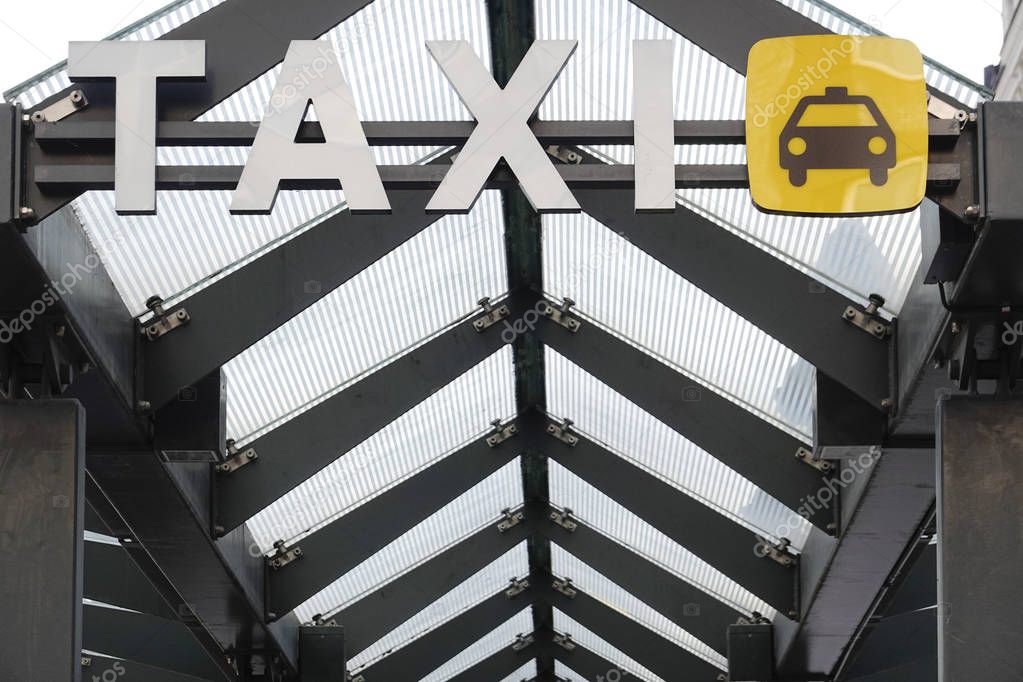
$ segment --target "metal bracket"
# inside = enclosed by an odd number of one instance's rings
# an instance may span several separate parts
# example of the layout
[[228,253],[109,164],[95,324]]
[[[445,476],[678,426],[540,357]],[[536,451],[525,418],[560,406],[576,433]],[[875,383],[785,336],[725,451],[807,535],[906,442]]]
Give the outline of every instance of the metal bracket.
[[570,634],[561,634],[555,633],[553,637],[553,643],[568,651],[572,651],[577,647]]
[[346,677],[347,677],[348,682],[365,682],[365,678],[361,675],[357,675],[353,677],[349,672]]
[[92,664],[92,658],[88,656],[81,656],[80,663],[81,667],[90,667]]
[[572,579],[555,579],[552,584],[552,588],[570,599],[574,599],[578,593],[572,586]]
[[554,158],[567,164],[577,165],[582,163],[583,159],[582,155],[577,151],[569,147],[558,145],[550,145],[546,147],[547,153]]
[[555,307],[546,301],[542,301],[543,307],[542,314],[561,326],[573,333],[577,332],[581,326],[581,322],[577,319],[569,315],[570,308],[576,304],[571,298],[565,297],[560,307]]
[[754,554],[762,558],[767,557],[785,567],[794,567],[797,562],[797,558],[785,550],[792,544],[787,538],[783,538],[775,545],[765,538],[757,535],[757,542],[754,549]]
[[771,621],[758,612],[753,611],[749,617],[741,616],[737,620],[736,625],[754,625],[771,624]]
[[552,510],[549,515],[550,520],[564,529],[569,532],[574,532],[578,527],[572,517],[572,509],[566,508],[562,511]]
[[510,587],[505,590],[505,595],[510,599],[515,597],[529,588],[530,584],[528,578],[523,578],[519,579],[513,578],[510,581]]
[[862,311],[853,306],[847,306],[843,314],[843,318],[850,323],[879,339],[884,339],[891,334],[891,324],[878,315],[879,308],[884,305],[885,299],[877,294],[870,294],[868,298],[870,302]]
[[512,644],[512,649],[515,651],[520,651],[524,649],[534,642],[534,638],[533,634],[518,634]]
[[304,556],[301,547],[288,548],[283,540],[277,540],[273,545],[277,551],[273,556],[269,558],[269,564],[272,570],[277,570]]
[[232,473],[242,467],[258,459],[258,453],[251,447],[244,450],[239,450],[235,444],[233,439],[226,440],[227,459],[216,467],[216,472],[227,474]]
[[932,115],[939,119],[953,119],[957,121],[962,129],[970,122],[977,121],[977,113],[956,108],[956,107],[938,98],[928,94],[927,105],[928,114]]
[[325,618],[322,614],[316,614],[312,616],[312,624],[315,626],[324,627],[337,627],[339,626],[336,619],[332,618],[326,621]]
[[153,296],[146,301],[146,307],[153,312],[154,317],[142,328],[142,333],[148,340],[152,341],[161,337],[173,330],[188,323],[190,319],[188,312],[182,307],[171,313],[167,313],[164,308],[162,299],[158,296]]
[[508,306],[504,304],[494,308],[489,297],[479,299],[478,304],[483,308],[484,314],[473,321],[473,326],[476,331],[480,333],[510,315],[510,310]]
[[571,428],[574,422],[566,417],[561,424],[554,422],[549,423],[546,429],[547,433],[570,447],[577,445],[579,439],[571,432]]
[[89,103],[83,91],[78,89],[72,91],[69,95],[53,103],[45,108],[32,113],[31,120],[34,123],[45,123],[43,122],[55,123],[88,106]]
[[520,511],[513,512],[507,508],[502,510],[503,519],[496,525],[499,532],[504,533],[520,523],[524,520],[524,513]]
[[834,464],[827,460],[820,458],[815,458],[812,452],[806,448],[800,447],[795,454],[795,458],[805,463],[823,473],[828,473],[834,468]]
[[517,427],[512,421],[506,425],[502,425],[500,419],[495,419],[490,423],[494,428],[493,433],[486,438],[486,443],[492,448],[517,434]]

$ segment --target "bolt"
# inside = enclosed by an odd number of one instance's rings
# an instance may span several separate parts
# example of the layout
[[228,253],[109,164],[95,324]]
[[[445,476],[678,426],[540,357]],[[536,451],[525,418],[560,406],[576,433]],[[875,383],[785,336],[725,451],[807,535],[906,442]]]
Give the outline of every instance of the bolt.
[[963,213],[964,217],[968,219],[974,219],[979,218],[981,213],[981,209],[979,204],[972,204],[965,207]]
[[42,123],[46,121],[45,116],[40,110],[31,114],[31,121],[35,123]]
[[951,330],[950,330],[952,335],[958,335],[961,331],[961,325],[957,322],[953,322],[951,325]]
[[222,538],[226,534],[226,530],[224,526],[220,525],[215,525],[213,529],[215,537]]
[[894,401],[890,398],[884,398],[880,404],[882,409],[886,412],[890,414],[892,412],[894,405]]
[[844,313],[844,317],[847,319],[851,319],[855,318],[856,314],[856,311],[852,308],[851,307],[846,309]]
[[35,211],[29,207],[23,206],[19,208],[19,216],[23,219],[29,219],[35,217]]
[[84,93],[80,90],[74,90],[70,95],[70,101],[76,105],[80,105],[84,100]]
[[489,312],[492,310],[491,299],[488,297],[483,297],[477,301],[477,304],[483,308],[485,312]]
[[152,408],[151,402],[144,400],[139,400],[136,404],[137,409],[140,413],[144,413],[149,412]]

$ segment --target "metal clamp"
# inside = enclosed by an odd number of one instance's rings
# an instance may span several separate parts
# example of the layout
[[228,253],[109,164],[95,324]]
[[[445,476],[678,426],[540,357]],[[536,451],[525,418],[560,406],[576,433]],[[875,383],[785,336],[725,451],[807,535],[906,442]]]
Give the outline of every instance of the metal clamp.
[[885,303],[885,299],[877,294],[870,294],[868,305],[862,311],[853,306],[847,306],[843,314],[843,318],[850,323],[879,339],[885,339],[891,332],[891,324],[879,316],[878,311]]
[[555,579],[552,583],[552,588],[570,599],[574,599],[578,593],[572,586],[572,579]]
[[581,322],[569,314],[571,307],[576,304],[571,298],[565,297],[560,307],[555,307],[546,301],[542,301],[543,307],[540,313],[549,318],[554,322],[574,333],[581,327]]
[[491,423],[494,429],[491,435],[486,438],[486,443],[492,448],[517,434],[517,427],[512,421],[503,426],[500,419],[494,419]]
[[560,145],[548,145],[546,148],[547,153],[552,157],[567,164],[578,165],[582,163],[583,159],[582,155],[577,151],[569,147]]
[[513,578],[510,581],[510,587],[505,590],[505,594],[509,599],[517,596],[526,590],[530,585],[528,578],[523,578],[519,579]]
[[158,296],[152,296],[146,302],[146,306],[153,314],[153,318],[142,329],[142,333],[148,340],[152,341],[161,337],[173,330],[188,323],[190,319],[188,312],[182,307],[171,313],[167,313],[164,308],[162,298]]
[[477,303],[483,308],[484,314],[473,321],[473,327],[478,332],[482,332],[503,319],[509,316],[510,310],[508,306],[503,304],[495,308],[491,304],[491,299],[488,297],[483,297]]
[[811,466],[822,473],[828,473],[834,468],[834,464],[830,461],[819,458],[815,458],[812,452],[806,448],[801,447],[796,450],[795,458]]
[[777,544],[773,544],[765,538],[757,536],[757,542],[754,549],[755,555],[762,558],[766,557],[771,559],[783,566],[788,567],[792,567],[796,565],[797,561],[796,557],[789,553],[787,550],[790,545],[790,540],[786,538],[782,538]]
[[67,96],[51,104],[45,108],[32,113],[31,120],[34,123],[45,123],[43,122],[55,123],[88,106],[88,101],[83,91],[79,89],[75,89]]
[[360,674],[353,677],[350,672],[346,675],[348,682],[365,682],[364,676]]
[[574,447],[579,441],[578,437],[571,432],[571,428],[574,423],[571,419],[565,418],[561,424],[554,422],[549,423],[546,429],[547,433],[570,447]]
[[322,614],[314,614],[312,617],[312,623],[314,626],[325,627],[337,627],[339,626],[335,618],[331,618],[327,621]]
[[534,642],[534,638],[533,634],[520,634],[522,633],[516,635],[515,641],[511,644],[514,651],[520,651],[524,649]]
[[736,625],[755,625],[770,624],[771,621],[758,612],[754,610],[749,617],[741,616],[737,619]]
[[554,643],[567,651],[573,651],[576,647],[576,645],[572,639],[571,635],[567,633],[563,634],[554,633],[553,640]]
[[572,510],[566,507],[563,511],[553,510],[550,512],[549,517],[553,522],[569,532],[574,532],[578,526],[572,517]]
[[216,467],[216,472],[228,474],[232,473],[238,469],[258,459],[258,453],[251,447],[244,450],[239,450],[235,444],[233,439],[226,440],[227,455],[227,459]]
[[507,508],[502,510],[503,519],[496,525],[499,532],[504,533],[520,523],[524,520],[524,513],[520,511],[513,512]]
[[303,552],[300,547],[288,548],[283,540],[278,540],[272,545],[276,550],[275,554],[269,558],[269,564],[272,570],[278,570],[298,559],[303,556]]

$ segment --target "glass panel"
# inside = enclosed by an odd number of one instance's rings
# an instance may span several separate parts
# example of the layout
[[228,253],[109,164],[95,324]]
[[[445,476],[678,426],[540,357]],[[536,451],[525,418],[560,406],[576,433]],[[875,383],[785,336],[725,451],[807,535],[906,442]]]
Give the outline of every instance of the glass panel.
[[646,682],[666,682],[661,678],[655,675],[637,662],[603,639],[590,631],[557,609],[553,609],[553,617],[555,631],[571,635],[572,639],[583,647],[602,657],[615,667],[608,671],[605,677],[613,677],[615,670],[621,675],[621,679],[638,678]]
[[530,609],[526,608],[500,626],[483,637],[465,650],[421,680],[421,682],[440,682],[450,679],[484,659],[506,647],[510,646],[515,641],[516,635],[530,633],[533,628],[533,623]]

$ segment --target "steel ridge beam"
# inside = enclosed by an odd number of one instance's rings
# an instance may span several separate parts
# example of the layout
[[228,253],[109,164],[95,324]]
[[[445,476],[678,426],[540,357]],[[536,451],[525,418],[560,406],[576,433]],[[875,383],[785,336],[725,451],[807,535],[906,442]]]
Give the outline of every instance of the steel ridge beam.
[[83,654],[82,659],[81,671],[83,681],[89,679],[104,679],[104,673],[108,671],[119,678],[123,677],[129,680],[145,680],[145,682],[208,682],[208,678],[202,678],[161,668],[155,667],[130,660],[93,654]]
[[[637,214],[633,211],[631,194],[623,191],[586,191],[575,192],[584,212],[610,229],[621,234],[633,244],[801,356],[821,371],[843,384],[880,411],[883,401],[892,397],[889,381],[890,341],[879,339],[847,322],[842,316],[848,306],[863,307],[750,242],[690,210],[680,206],[674,214]],[[737,271],[745,274],[741,278],[733,276]]]
[[683,628],[722,655],[727,654],[727,627],[748,614],[724,603],[717,597],[671,572],[578,520],[573,518],[575,528],[571,533],[550,523],[544,526],[542,532],[547,533],[551,541],[626,591]]
[[[535,332],[542,342],[744,477],[793,510],[804,507],[807,497],[822,486],[822,474],[796,457],[798,452],[811,452],[811,446],[697,381],[681,373],[642,350],[589,322],[583,322],[573,333],[546,317],[539,320]],[[836,519],[827,507],[813,511],[810,521],[823,529]]]
[[543,450],[548,456],[698,557],[783,613],[788,614],[796,605],[796,586],[799,573],[795,565],[786,567],[768,558],[759,558],[755,553],[756,537],[753,532],[659,478],[574,431],[578,444],[570,446],[553,437],[547,438]]
[[502,590],[451,618],[416,639],[376,661],[365,669],[352,673],[354,677],[361,675],[369,682],[421,679],[466,649],[485,635],[531,605],[533,598],[532,585],[523,592],[511,597]]
[[537,598],[547,600],[551,605],[615,647],[667,682],[716,682],[720,669],[639,622],[586,593],[573,584],[574,595],[570,597],[552,588],[549,578],[545,585],[535,585]]
[[381,586],[331,616],[345,627],[346,648],[350,657],[356,656],[387,633],[421,611],[527,539],[538,524],[537,513],[527,507],[523,510],[526,517],[524,521],[503,532],[499,532],[493,525],[488,525],[391,581]]
[[347,210],[329,218],[271,250],[186,299],[181,305],[167,308],[170,314],[183,307],[188,311],[190,322],[164,337],[144,344],[144,394],[153,407],[160,407],[175,397],[178,391],[220,366],[326,296],[369,266],[439,219],[439,215],[427,215],[423,210],[430,196],[423,191],[391,192],[393,213],[389,215],[354,216]]
[[91,600],[174,620],[181,614],[169,605],[164,597],[160,594],[122,546],[90,541],[86,541],[84,557],[85,587],[84,596]]
[[[491,447],[486,436],[437,461],[430,466],[298,541],[297,545],[302,551],[301,558],[268,573],[267,590],[267,611],[271,620],[288,613],[356,566],[517,457],[522,445],[513,438]],[[490,532],[499,534],[495,526]],[[495,518],[500,510],[494,509]]]
[[[470,322],[460,322],[446,331],[253,441],[245,447],[254,450],[259,458],[231,473],[217,475],[217,524],[225,531],[230,531],[369,437],[498,350],[503,344],[498,333],[477,333]],[[338,415],[345,415],[345,419],[339,422]]]

